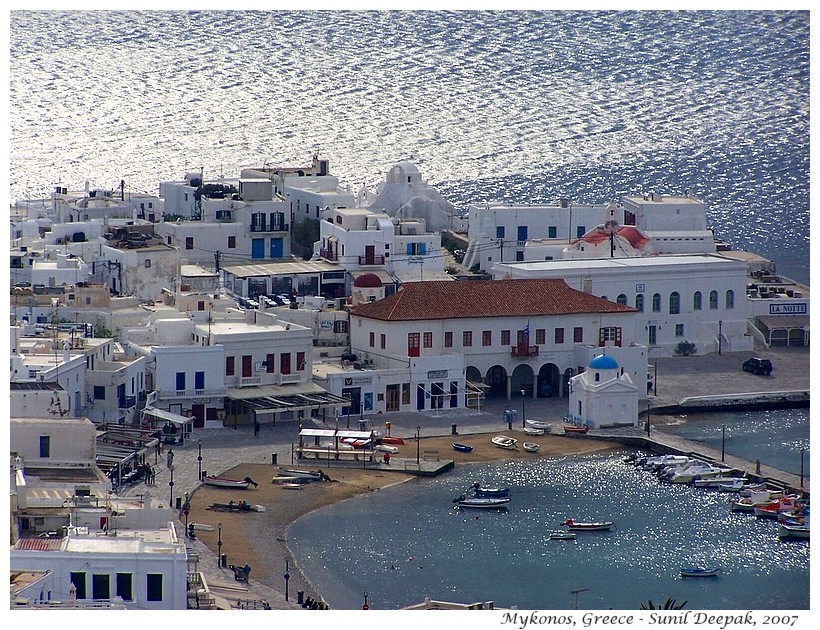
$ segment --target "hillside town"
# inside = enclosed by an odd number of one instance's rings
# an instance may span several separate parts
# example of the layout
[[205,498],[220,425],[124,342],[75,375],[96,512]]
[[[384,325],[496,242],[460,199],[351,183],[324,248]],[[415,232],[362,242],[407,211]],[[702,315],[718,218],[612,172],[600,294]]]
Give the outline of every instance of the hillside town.
[[[376,190],[343,186],[327,161],[315,154],[308,165],[249,168],[230,178],[193,170],[177,180],[159,182],[157,195],[133,192],[123,180],[116,187],[73,190],[57,185],[48,199],[22,199],[11,207],[10,280],[11,537],[12,607],[78,607],[177,610],[213,604],[201,584],[193,584],[189,540],[167,509],[187,510],[187,497],[173,491],[173,450],[194,446],[209,429],[262,430],[286,425],[295,433],[313,425],[368,433],[395,414],[480,410],[487,403],[555,402],[569,425],[591,429],[641,426],[641,412],[654,385],[653,364],[666,357],[749,352],[762,347],[809,346],[809,288],[778,274],[775,263],[716,238],[708,225],[706,205],[690,193],[645,192],[598,204],[577,204],[568,196],[548,205],[485,203],[458,212],[408,160],[392,165]],[[170,471],[171,497],[150,490],[154,466]],[[138,481],[147,492],[127,492]]]

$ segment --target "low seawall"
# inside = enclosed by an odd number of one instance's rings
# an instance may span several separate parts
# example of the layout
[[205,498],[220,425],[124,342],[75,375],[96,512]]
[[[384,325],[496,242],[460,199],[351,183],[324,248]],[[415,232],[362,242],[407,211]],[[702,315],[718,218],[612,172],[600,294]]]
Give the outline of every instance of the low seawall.
[[[806,390],[767,392],[759,392],[739,394],[696,396],[687,397],[682,399],[676,404],[652,406],[649,412],[656,414],[676,414],[702,412],[713,412],[735,410],[752,410],[775,409],[806,408],[810,406],[810,392]],[[643,410],[640,415],[646,415],[647,410]]]

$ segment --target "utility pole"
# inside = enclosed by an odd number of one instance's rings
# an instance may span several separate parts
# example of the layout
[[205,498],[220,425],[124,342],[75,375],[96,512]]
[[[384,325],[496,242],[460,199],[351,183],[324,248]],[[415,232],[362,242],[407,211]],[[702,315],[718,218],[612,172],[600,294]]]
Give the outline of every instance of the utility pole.
[[220,265],[221,251],[218,250],[214,252],[215,266],[215,273],[219,273],[220,269]]

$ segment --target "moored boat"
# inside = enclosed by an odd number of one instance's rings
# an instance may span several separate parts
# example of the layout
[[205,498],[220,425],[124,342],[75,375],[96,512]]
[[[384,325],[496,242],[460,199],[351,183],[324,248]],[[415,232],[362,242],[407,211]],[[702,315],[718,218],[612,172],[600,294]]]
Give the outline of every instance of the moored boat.
[[517,449],[517,439],[502,435],[498,435],[491,439],[492,443],[498,447],[510,450]]
[[531,442],[524,442],[522,445],[525,451],[532,453],[538,452],[540,448],[540,444]]
[[318,479],[322,479],[324,477],[324,473],[320,470],[316,471],[305,470],[284,468],[285,467],[280,467],[280,470],[283,476],[302,477],[306,477]]
[[387,444],[380,444],[375,446],[375,450],[388,453],[395,454],[399,452],[398,447]]
[[510,497],[469,497],[457,500],[456,503],[458,507],[478,509],[505,509],[510,502]]
[[800,524],[796,524],[778,523],[778,536],[781,538],[808,539],[810,538],[810,526],[808,523]]
[[535,429],[541,429],[545,430],[550,428],[550,423],[546,421],[531,419],[527,419],[525,422],[525,426]]
[[473,491],[473,495],[477,497],[506,497],[510,495],[510,487],[484,487],[477,483],[476,483],[469,489]]
[[571,434],[585,434],[589,432],[589,427],[584,425],[578,425],[564,424],[563,429],[564,433]]
[[681,568],[680,573],[681,577],[714,577],[718,575],[719,567],[697,566],[689,566]]
[[545,431],[545,430],[541,428],[525,427],[524,429],[524,433],[528,435],[544,435]]
[[255,487],[259,485],[249,477],[239,480],[215,476],[203,475],[202,479],[202,483],[207,486],[212,487],[230,489],[247,489],[251,484]]
[[399,445],[405,445],[405,440],[399,437],[383,436],[380,441],[384,444]]
[[576,532],[570,531],[559,531],[557,532],[553,532],[549,535],[549,539],[554,540],[573,540],[577,538]]
[[452,446],[455,451],[463,452],[467,453],[472,452],[473,448],[472,446],[460,443],[452,443]]
[[570,518],[568,518],[561,524],[568,527],[570,530],[581,531],[602,531],[611,529],[615,523],[611,521],[589,522],[577,522]]

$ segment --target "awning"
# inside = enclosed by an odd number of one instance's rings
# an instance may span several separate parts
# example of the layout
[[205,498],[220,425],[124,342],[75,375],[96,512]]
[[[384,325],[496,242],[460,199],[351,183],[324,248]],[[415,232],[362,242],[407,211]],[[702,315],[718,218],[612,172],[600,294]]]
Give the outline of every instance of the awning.
[[258,387],[231,388],[227,389],[227,398],[241,402],[258,414],[265,414],[314,409],[346,406],[351,403],[348,399],[328,392],[314,383],[295,383],[293,384],[257,386]]
[[142,413],[143,422],[150,421],[153,419],[168,422],[177,426],[183,427],[187,424],[193,422],[193,418],[184,416],[171,412],[160,409],[150,408],[148,409],[144,409]]

